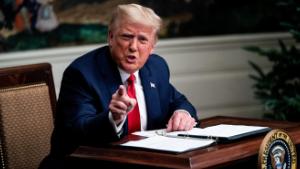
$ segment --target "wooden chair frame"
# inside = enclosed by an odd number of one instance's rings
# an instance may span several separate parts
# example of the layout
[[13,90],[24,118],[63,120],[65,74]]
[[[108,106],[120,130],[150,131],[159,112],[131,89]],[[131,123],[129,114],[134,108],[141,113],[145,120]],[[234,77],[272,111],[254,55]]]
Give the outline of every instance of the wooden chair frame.
[[[37,63],[39,64],[34,64],[18,66],[8,67],[4,68],[0,68],[0,90],[4,90],[16,87],[16,88],[24,86],[28,86],[36,84],[41,84],[43,83],[47,85],[49,90],[49,98],[51,106],[52,112],[53,121],[54,121],[56,102],[56,94],[54,85],[51,65],[48,63]],[[7,169],[7,165],[5,161],[6,159],[6,151],[4,147],[5,141],[4,135],[0,134],[0,164],[1,162],[0,168],[5,169]],[[4,133],[3,129],[2,122],[1,121],[0,128],[0,133]],[[2,116],[0,110],[0,117]],[[50,141],[49,139],[49,143],[50,145]]]

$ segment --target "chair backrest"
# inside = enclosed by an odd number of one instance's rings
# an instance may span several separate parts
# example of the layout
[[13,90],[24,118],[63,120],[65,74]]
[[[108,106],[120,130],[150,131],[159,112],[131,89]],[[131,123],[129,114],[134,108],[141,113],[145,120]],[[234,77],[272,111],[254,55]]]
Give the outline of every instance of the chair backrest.
[[50,147],[50,139],[53,128],[55,104],[56,102],[56,97],[51,67],[50,63],[42,63],[38,64],[34,64],[4,68],[0,68],[0,157],[2,169],[36,169],[43,158],[49,153]]

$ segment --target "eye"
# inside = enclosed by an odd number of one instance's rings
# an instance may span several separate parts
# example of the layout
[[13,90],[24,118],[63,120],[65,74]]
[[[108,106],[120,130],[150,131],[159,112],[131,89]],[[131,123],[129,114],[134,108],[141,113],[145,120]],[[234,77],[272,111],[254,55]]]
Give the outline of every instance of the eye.
[[120,35],[121,39],[122,39],[127,41],[132,39],[134,36],[130,34],[122,34]]
[[147,44],[149,40],[148,39],[148,38],[143,36],[139,36],[138,39],[141,44]]

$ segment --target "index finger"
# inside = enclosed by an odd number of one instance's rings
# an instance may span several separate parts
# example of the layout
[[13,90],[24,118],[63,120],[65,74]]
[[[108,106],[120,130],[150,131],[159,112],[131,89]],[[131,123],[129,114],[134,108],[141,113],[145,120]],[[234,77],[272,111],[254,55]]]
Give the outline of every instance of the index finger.
[[126,94],[126,89],[124,85],[120,85],[118,91],[117,92],[119,96],[122,96]]

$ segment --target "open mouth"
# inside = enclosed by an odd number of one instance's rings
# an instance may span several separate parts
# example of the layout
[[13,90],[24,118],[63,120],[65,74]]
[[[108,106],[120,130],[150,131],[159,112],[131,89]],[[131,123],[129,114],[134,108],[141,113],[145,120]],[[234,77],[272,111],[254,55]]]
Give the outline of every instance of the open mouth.
[[132,63],[136,62],[137,59],[136,56],[132,55],[128,55],[127,58],[126,56],[127,62]]

